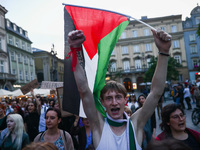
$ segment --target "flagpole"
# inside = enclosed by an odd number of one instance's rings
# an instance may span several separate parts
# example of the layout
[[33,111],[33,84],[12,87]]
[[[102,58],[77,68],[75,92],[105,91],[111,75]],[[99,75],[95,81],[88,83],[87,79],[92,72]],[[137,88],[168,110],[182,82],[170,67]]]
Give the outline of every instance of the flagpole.
[[155,31],[156,31],[158,30],[148,24],[142,21],[132,17],[130,17],[130,18],[135,20],[145,25]]

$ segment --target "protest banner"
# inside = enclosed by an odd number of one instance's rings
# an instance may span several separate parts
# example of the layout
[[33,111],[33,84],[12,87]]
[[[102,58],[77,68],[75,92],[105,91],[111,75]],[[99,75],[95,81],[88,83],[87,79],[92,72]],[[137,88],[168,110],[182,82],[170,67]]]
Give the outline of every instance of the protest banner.
[[33,80],[27,84],[22,87],[21,86],[21,90],[24,95],[29,92],[33,89],[34,89],[38,87],[39,87],[39,84],[36,78],[35,80]]
[[58,82],[46,81],[42,81],[41,85],[41,89],[51,89],[56,90],[56,88],[61,87],[63,87],[63,82]]

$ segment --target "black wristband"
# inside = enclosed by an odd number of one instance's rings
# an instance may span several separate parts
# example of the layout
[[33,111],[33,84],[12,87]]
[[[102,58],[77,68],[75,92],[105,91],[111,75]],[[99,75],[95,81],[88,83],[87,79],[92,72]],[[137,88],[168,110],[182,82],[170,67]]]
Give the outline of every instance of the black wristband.
[[159,52],[158,52],[160,55],[169,56],[171,55],[165,53]]

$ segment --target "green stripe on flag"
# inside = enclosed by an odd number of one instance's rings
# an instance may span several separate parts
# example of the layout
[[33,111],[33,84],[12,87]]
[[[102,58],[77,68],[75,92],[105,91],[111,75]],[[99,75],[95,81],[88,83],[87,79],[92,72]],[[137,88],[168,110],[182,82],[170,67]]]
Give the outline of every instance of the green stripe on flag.
[[129,23],[129,21],[128,20],[121,23],[107,35],[103,38],[101,40],[98,45],[98,54],[99,56],[97,69],[95,82],[93,92],[96,107],[99,112],[105,117],[106,117],[105,111],[99,100],[100,93],[105,84],[105,78],[110,57],[113,50],[118,40],[122,33]]

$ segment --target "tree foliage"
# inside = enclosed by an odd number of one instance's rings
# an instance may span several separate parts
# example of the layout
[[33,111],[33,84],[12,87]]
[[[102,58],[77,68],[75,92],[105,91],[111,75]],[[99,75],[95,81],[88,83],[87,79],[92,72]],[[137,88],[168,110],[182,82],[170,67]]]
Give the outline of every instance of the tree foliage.
[[196,34],[200,37],[200,24],[198,24],[198,26]]
[[[178,62],[172,57],[169,57],[167,72],[167,79],[168,81],[172,80],[176,80],[178,79],[179,71],[178,72],[177,68],[181,67],[180,63],[176,63]],[[146,72],[145,74],[144,81],[145,82],[151,82],[153,75],[154,74],[157,63],[157,57],[155,58],[156,57],[152,57],[150,63],[149,61],[149,66],[150,66]]]

